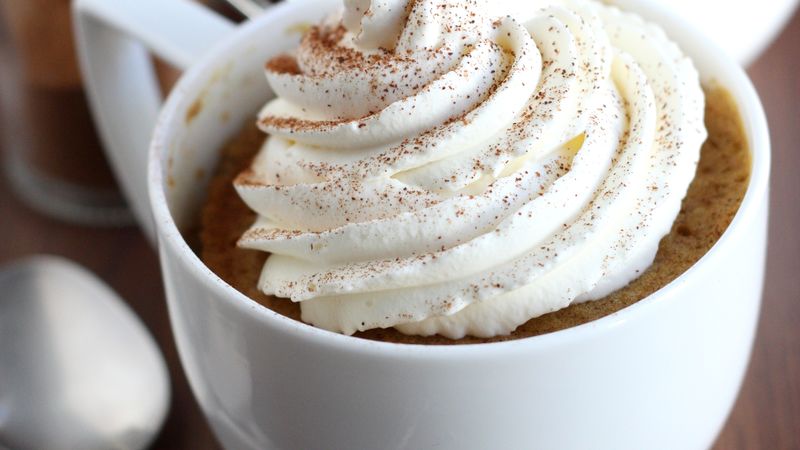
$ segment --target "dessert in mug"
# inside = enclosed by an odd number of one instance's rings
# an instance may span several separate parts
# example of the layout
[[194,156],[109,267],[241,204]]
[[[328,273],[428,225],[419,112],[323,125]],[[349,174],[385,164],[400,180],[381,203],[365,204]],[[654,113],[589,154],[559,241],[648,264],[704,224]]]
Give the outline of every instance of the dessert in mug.
[[226,149],[203,212],[201,238],[203,261],[231,285],[280,313],[332,331],[389,341],[419,343],[468,343],[526,337],[584,323],[627,306],[667,284],[698,260],[722,234],[738,208],[748,182],[750,161],[736,107],[723,88],[708,86],[704,93],[693,65],[656,25],[592,0],[563,0],[515,4],[513,16],[481,0],[347,1],[342,12],[310,30],[293,54],[277,56],[266,64],[267,79],[277,96],[258,115],[258,129],[247,127]]

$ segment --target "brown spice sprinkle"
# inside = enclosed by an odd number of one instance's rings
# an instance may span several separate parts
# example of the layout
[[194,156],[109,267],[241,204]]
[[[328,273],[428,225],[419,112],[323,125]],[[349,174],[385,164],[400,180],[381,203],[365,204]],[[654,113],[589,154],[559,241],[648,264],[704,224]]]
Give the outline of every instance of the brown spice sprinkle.
[[[739,207],[749,182],[751,159],[738,111],[728,92],[718,87],[711,87],[706,90],[705,122],[710,136],[703,147],[697,173],[671,231],[661,242],[654,264],[640,277],[627,286],[600,300],[576,305],[528,321],[510,335],[486,339],[468,337],[455,341],[441,336],[425,337],[404,335],[393,329],[373,330],[355,334],[361,338],[391,342],[418,344],[469,344],[502,341],[534,336],[564,329],[592,321],[620,310],[649,295],[669,283],[689,268],[708,251],[725,231]],[[264,295],[256,287],[267,253],[237,248],[236,243],[257,217],[239,198],[232,186],[232,180],[248,166],[263,142],[264,136],[254,125],[249,125],[223,149],[222,158],[210,187],[208,199],[202,212],[201,231],[201,257],[208,267],[236,289],[270,309],[296,320],[301,316],[299,306],[287,300]]]
[[265,68],[267,70],[283,74],[298,75],[302,73],[296,59],[292,56],[287,54],[279,55],[271,59],[266,63]]
[[190,106],[187,111],[185,117],[185,122],[188,126],[202,111],[204,106],[204,102],[202,97],[195,100]]

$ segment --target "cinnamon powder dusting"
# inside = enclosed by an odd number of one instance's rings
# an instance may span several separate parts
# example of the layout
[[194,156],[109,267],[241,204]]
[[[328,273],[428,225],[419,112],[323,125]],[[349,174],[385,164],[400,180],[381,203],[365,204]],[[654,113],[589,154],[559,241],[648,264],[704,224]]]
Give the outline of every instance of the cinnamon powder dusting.
[[[618,311],[649,295],[667,284],[687,270],[713,246],[728,226],[739,207],[749,181],[751,160],[739,114],[728,92],[718,87],[708,87],[706,91],[706,126],[710,135],[703,147],[697,173],[671,231],[661,242],[654,264],[641,276],[626,287],[600,300],[580,304],[530,320],[510,335],[486,339],[468,337],[455,341],[440,336],[426,337],[404,335],[392,329],[378,329],[355,334],[357,337],[390,342],[421,344],[469,344],[523,338],[556,331],[588,322]],[[288,300],[264,295],[256,287],[267,253],[239,248],[235,244],[257,217],[241,200],[233,187],[233,180],[242,172],[241,181],[248,179],[246,171],[265,138],[254,125],[249,124],[223,149],[221,160],[209,190],[209,195],[202,212],[200,238],[202,244],[201,257],[208,267],[232,286],[266,307],[295,320],[300,320],[299,306]],[[293,70],[287,61],[275,63],[286,64],[282,69]]]
[[265,68],[266,70],[282,74],[297,75],[301,74],[302,72],[295,58],[289,55],[283,55],[275,56],[266,63]]

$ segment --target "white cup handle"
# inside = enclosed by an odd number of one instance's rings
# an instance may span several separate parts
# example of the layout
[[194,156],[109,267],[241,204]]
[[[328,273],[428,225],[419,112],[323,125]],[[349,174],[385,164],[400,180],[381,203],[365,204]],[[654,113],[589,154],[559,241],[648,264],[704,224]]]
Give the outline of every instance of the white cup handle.
[[148,49],[176,67],[186,69],[212,46],[233,31],[235,24],[190,0],[74,0],[73,13],[79,59],[89,101],[99,133],[112,167],[124,193],[146,235],[154,242],[155,231],[149,204],[147,188],[147,157],[150,138],[162,103],[159,87]]

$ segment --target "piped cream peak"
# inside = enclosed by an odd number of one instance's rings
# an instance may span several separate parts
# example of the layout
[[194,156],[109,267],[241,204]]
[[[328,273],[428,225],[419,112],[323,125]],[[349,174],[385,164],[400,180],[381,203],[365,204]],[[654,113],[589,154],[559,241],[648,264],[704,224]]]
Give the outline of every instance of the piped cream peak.
[[627,284],[652,263],[661,238],[668,233],[691,181],[704,137],[702,92],[695,67],[657,26],[598,2],[586,0],[493,3],[480,0],[346,0],[341,14],[309,31],[295,52],[267,63],[267,79],[277,96],[259,114],[259,126],[270,135],[251,168],[235,182],[238,193],[260,218],[239,242],[244,247],[270,252],[258,286],[264,291],[301,304],[303,321],[345,334],[377,327],[396,327],[407,334],[488,337],[509,333],[530,318],[606,294]]

